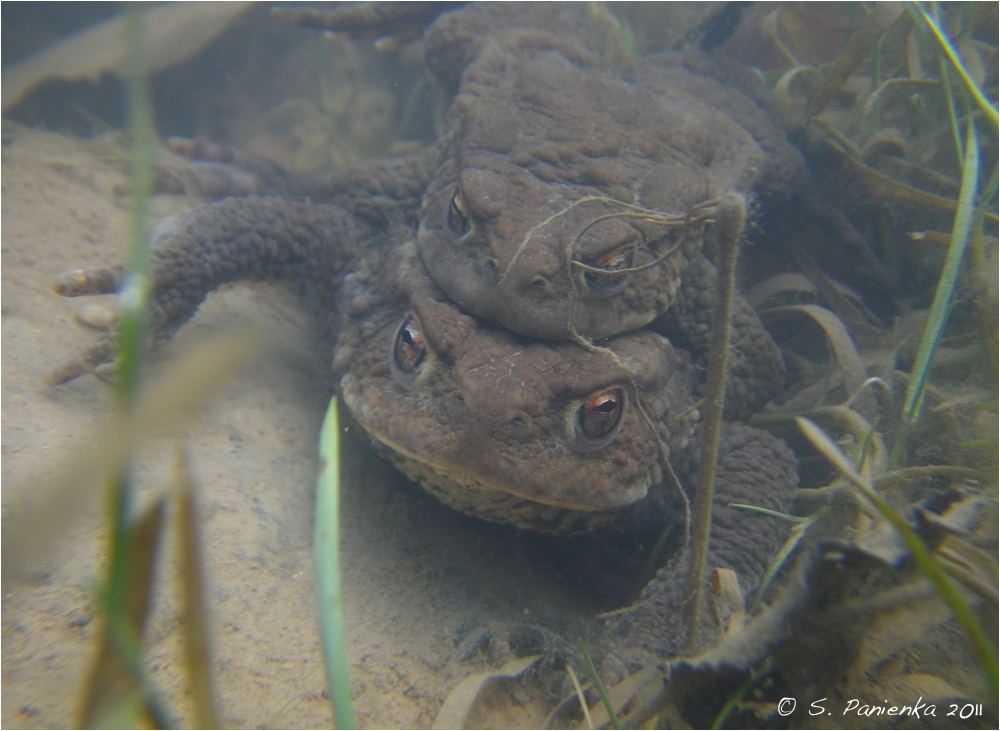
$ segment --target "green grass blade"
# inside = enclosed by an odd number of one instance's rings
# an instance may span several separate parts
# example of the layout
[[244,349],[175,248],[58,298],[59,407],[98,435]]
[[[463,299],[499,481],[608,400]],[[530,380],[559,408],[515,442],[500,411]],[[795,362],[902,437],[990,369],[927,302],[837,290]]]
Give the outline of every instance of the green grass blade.
[[802,417],[796,417],[796,423],[815,448],[835,466],[882,515],[896,530],[909,550],[917,567],[924,576],[933,583],[938,595],[953,613],[958,624],[966,634],[978,663],[996,697],[999,685],[997,650],[951,579],[920,538],[901,515],[876,493],[869,480],[858,474],[851,463],[832,440],[814,423]]
[[957,114],[956,113],[953,94],[950,81],[950,75],[948,71],[948,65],[943,57],[939,57],[939,67],[946,109],[948,113],[949,125],[955,147],[957,169],[961,169],[963,161],[963,147]]
[[[130,513],[132,498],[128,464],[124,463],[109,485],[109,504],[112,529],[110,559],[103,593],[109,636],[138,680],[142,681],[143,673],[136,618],[127,617],[128,597],[136,593],[136,577],[130,575],[140,557],[133,549],[134,526]],[[148,227],[148,200],[151,186],[142,183],[150,177],[151,117],[149,106],[148,80],[145,65],[142,7],[137,3],[128,3],[125,10],[128,54],[128,103],[132,138],[132,236],[129,253],[130,283],[141,280],[145,247],[144,233]],[[126,412],[133,404],[138,384],[145,316],[145,298],[137,291],[126,289],[122,298],[124,309],[120,327],[119,342],[120,367],[117,393],[120,407]],[[148,574],[139,567],[138,579],[148,583]]]
[[598,692],[613,729],[621,729],[621,724],[615,712],[606,688],[598,673],[595,665],[584,642],[581,638],[578,643],[586,665],[594,686]]
[[317,484],[314,535],[314,563],[320,631],[335,728],[355,729],[355,721],[351,699],[341,596],[339,542],[339,427],[337,399],[333,396],[325,417],[320,436],[320,468]]
[[127,3],[125,12],[129,51],[127,88],[131,141],[131,240],[128,255],[128,274],[120,299],[124,308],[119,328],[118,347],[119,364],[117,384],[119,403],[125,409],[131,403],[138,387],[139,369],[144,348],[146,305],[148,290],[148,259],[149,201],[153,187],[153,175],[151,161],[153,137],[152,107],[144,48],[143,10],[140,3]]
[[926,24],[955,68],[967,89],[984,115],[991,125],[995,134],[1000,128],[1000,122],[998,122],[998,110],[992,106],[985,96],[968,74],[958,54],[933,17],[917,5],[913,13]]
[[[162,503],[144,519],[134,520],[131,515],[132,489],[128,463],[124,460],[119,470],[109,479],[110,554],[102,593],[106,635],[100,646],[92,690],[86,697],[82,714],[85,722],[101,724],[106,713],[115,718],[133,717],[143,709],[159,728],[171,725],[170,718],[150,688],[144,665],[141,638],[148,615],[152,562],[162,521]],[[125,10],[128,57],[127,66],[128,82],[127,89],[131,136],[132,233],[129,252],[129,275],[121,298],[124,308],[119,331],[119,370],[117,388],[118,405],[124,415],[133,407],[139,382],[139,370],[143,349],[145,325],[148,209],[152,185],[151,153],[153,130],[148,76],[146,67],[142,4],[126,3]],[[114,673],[110,681],[102,672]]]
[[952,231],[949,248],[911,374],[903,409],[900,429],[890,460],[891,469],[900,464],[905,448],[905,440],[922,404],[925,386],[932,359],[947,320],[956,282],[965,250],[969,241],[976,203],[976,191],[979,175],[979,149],[974,127],[970,120],[966,135],[966,148],[958,206]]

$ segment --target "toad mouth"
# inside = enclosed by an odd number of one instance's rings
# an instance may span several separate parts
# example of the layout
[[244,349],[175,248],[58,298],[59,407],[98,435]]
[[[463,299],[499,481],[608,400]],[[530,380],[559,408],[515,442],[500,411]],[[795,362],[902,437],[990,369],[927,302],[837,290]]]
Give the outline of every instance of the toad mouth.
[[539,504],[583,512],[598,512],[619,509],[632,504],[646,496],[649,486],[641,479],[634,480],[631,484],[626,485],[623,491],[626,496],[636,496],[632,499],[602,506],[553,499],[489,481],[473,471],[463,467],[441,463],[428,459],[425,455],[414,452],[400,445],[395,441],[367,425],[360,424],[368,435],[397,456],[411,461],[431,470],[441,478],[462,486],[470,490],[496,491]]

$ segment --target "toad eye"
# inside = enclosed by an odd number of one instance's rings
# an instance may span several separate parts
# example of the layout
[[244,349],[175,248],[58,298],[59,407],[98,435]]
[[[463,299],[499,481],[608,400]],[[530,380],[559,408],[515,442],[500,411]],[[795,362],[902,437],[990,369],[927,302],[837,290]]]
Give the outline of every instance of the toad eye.
[[613,388],[591,395],[580,404],[577,410],[576,420],[579,434],[589,440],[602,440],[612,435],[620,423],[624,412],[625,398],[624,388]]
[[467,214],[464,203],[457,188],[456,189],[446,210],[445,221],[446,225],[450,233],[457,238],[461,238],[467,234],[471,228],[471,222]]
[[610,294],[617,291],[627,278],[628,270],[632,268],[635,255],[635,248],[629,247],[616,250],[603,256],[592,263],[586,263],[587,267],[583,271],[583,277],[588,289],[597,294]]
[[393,348],[393,357],[395,364],[402,373],[410,374],[417,370],[425,361],[427,353],[427,347],[423,336],[413,317],[408,315],[398,330]]

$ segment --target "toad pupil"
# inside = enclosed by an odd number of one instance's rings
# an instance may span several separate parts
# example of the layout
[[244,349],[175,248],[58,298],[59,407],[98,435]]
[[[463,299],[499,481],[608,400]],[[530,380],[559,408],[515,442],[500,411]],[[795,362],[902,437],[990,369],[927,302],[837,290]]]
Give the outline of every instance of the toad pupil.
[[624,396],[622,389],[616,388],[591,396],[578,409],[578,422],[581,433],[586,437],[592,439],[601,439],[608,436],[617,427],[623,414]]
[[394,347],[394,358],[397,366],[403,371],[408,373],[417,369],[423,362],[426,356],[426,347],[423,336],[412,318],[407,318],[400,327]]

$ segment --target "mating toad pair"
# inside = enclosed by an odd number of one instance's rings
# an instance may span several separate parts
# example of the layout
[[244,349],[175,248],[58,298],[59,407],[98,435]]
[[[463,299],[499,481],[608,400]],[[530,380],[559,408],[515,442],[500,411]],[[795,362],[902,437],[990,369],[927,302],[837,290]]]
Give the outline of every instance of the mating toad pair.
[[[432,147],[410,156],[379,161],[307,185],[307,195],[229,197],[160,224],[154,234],[150,323],[153,341],[170,338],[214,288],[236,280],[302,278],[332,289],[340,323],[332,361],[344,403],[394,464],[449,505],[480,518],[555,533],[634,529],[679,519],[671,470],[687,491],[696,488],[699,411],[716,273],[710,259],[721,217],[742,221],[745,199],[772,206],[787,200],[804,174],[802,160],[755,102],[709,75],[718,69],[675,56],[653,57],[618,71],[606,20],[577,5],[471,5],[439,17],[424,35],[427,66],[452,98],[441,136]],[[784,377],[780,354],[749,305],[738,297],[734,313],[732,350],[709,565],[734,569],[745,593],[753,589],[785,532],[776,518],[729,507],[733,502],[786,511],[796,482],[794,458],[780,439],[738,423],[774,396]],[[676,641],[662,632],[683,601],[676,570],[663,570],[628,613],[625,643],[668,652]],[[96,269],[62,287],[66,295],[118,291],[121,270]],[[112,357],[104,342],[85,354],[72,376]]]

